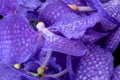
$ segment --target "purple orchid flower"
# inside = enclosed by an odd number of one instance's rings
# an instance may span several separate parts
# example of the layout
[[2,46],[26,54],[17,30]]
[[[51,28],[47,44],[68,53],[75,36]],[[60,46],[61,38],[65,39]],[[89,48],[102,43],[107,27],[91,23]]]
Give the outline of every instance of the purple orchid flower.
[[98,13],[96,13],[89,16],[83,17],[76,16],[78,17],[76,17],[69,15],[65,17],[58,22],[57,22],[50,27],[53,28],[54,28],[60,32],[65,36],[70,39],[72,38],[76,38],[76,39],[84,35],[85,32],[87,28],[92,27],[101,20],[100,14]]
[[106,41],[104,45],[104,49],[105,48],[111,51],[112,52],[114,52],[118,45],[120,41],[120,27],[118,27],[114,29],[113,32],[111,32]]
[[[120,34],[119,21],[120,23],[119,14],[119,0],[114,1],[114,0],[108,1],[110,0],[47,0],[43,1],[39,0],[1,0],[0,5],[0,15],[4,16],[0,21],[0,71],[1,69],[0,76],[0,80],[58,80],[115,80],[119,79],[119,66],[113,70],[114,63],[113,65],[113,58],[112,54],[117,47],[120,41],[119,34]],[[14,63],[22,66],[18,68],[20,69],[16,69],[13,66]],[[39,21],[43,21],[37,24],[35,24]],[[30,24],[33,19],[33,24]],[[72,9],[76,8],[77,10]],[[116,61],[116,57],[115,58]]]
[[0,15],[3,15],[10,14],[14,13],[16,9],[18,6],[16,1],[14,0],[1,0],[0,3]]
[[101,21],[101,25],[102,31],[106,31],[114,29],[117,25],[111,22],[107,19],[103,17]]
[[94,43],[99,40],[106,36],[108,33],[104,33],[96,31],[92,29],[87,29],[85,33],[81,38],[82,42],[83,40],[84,42],[89,44],[90,43]]
[[112,80],[119,80],[120,78],[120,66],[117,66],[114,70],[113,75],[111,79]]
[[87,50],[87,49],[82,42],[83,41],[77,40],[70,40],[66,38],[59,36],[53,33],[47,28],[44,27],[46,26],[42,23],[38,23],[37,27],[38,27],[39,30],[43,32],[43,35],[45,39],[44,43],[43,48],[45,51],[56,51],[70,55],[79,56],[80,56],[84,55]]
[[104,4],[103,6],[105,10],[108,14],[109,15],[119,22],[120,22],[120,16],[119,18],[120,14],[119,16],[120,10],[119,11],[120,7],[120,1],[119,3],[120,0],[110,0],[109,2]]
[[12,64],[25,62],[27,60],[31,57],[32,54],[33,56],[37,48],[37,45],[39,44],[35,43],[39,41],[38,35],[39,37],[39,32],[34,31],[30,26],[29,23],[25,17],[20,15],[8,15],[10,16],[6,16],[1,20],[0,21],[0,32],[1,30],[0,34],[1,38],[0,36],[0,60],[3,61],[7,63],[11,63]]
[[33,10],[39,7],[41,7],[42,4],[40,0],[28,0],[30,1],[26,0],[18,0],[16,1],[20,4],[19,5],[25,8],[32,9]]
[[113,70],[113,59],[112,54],[108,51],[103,49],[98,46],[93,46],[93,43],[92,45],[88,45],[88,47],[89,51],[82,57],[81,58],[79,62],[79,67],[78,65],[76,76],[76,80],[110,80]]
[[[61,18],[63,16],[67,15],[67,13],[69,13],[73,12],[67,5],[60,0],[56,0],[58,1],[54,1],[53,3],[47,5],[42,11],[41,13],[40,11],[39,21],[41,21],[45,23],[46,27],[50,26],[51,25],[57,21],[55,20],[59,20],[59,18]],[[56,8],[56,6],[57,6],[57,7]]]
[[31,1],[25,0],[1,0],[0,3],[1,7],[0,5],[0,15],[4,15],[3,16],[11,14],[19,14],[26,15],[24,14],[28,11],[32,11],[37,8],[40,7],[41,7],[42,4],[41,3],[39,0],[31,0],[33,1],[29,0]]
[[[88,3],[89,6],[92,7],[93,9],[97,9],[99,12],[101,12],[101,13],[105,18],[109,19],[112,22],[118,25],[120,25],[119,21],[116,18],[119,15],[116,15],[117,13],[116,12],[119,12],[119,10],[118,10],[119,8],[116,6],[117,3],[119,7],[119,0],[116,0],[116,1],[112,0],[110,1],[110,4],[108,3],[108,5],[104,7],[104,5],[99,0],[86,0],[87,3]],[[112,13],[116,14],[114,16],[112,16]],[[111,9],[111,5],[113,8]],[[107,12],[106,10],[108,10]],[[115,4],[115,7],[114,4]],[[110,7],[109,6],[110,5]],[[104,9],[104,8],[106,8]],[[108,9],[108,8],[110,8]],[[110,11],[110,10],[112,10]],[[107,3],[106,3],[107,4]],[[110,10],[109,10],[110,9]]]

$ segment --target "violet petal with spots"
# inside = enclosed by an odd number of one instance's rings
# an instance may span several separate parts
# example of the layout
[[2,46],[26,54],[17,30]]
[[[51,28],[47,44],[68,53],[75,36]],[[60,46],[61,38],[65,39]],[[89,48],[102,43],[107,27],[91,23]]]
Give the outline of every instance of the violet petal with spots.
[[105,48],[111,51],[112,52],[114,52],[118,45],[120,41],[120,27],[118,27],[114,29],[112,33],[111,31],[111,35],[110,33],[104,45],[104,49]]
[[96,13],[89,16],[81,17],[78,16],[76,18],[73,14],[72,16],[70,15],[69,15],[65,17],[62,18],[64,19],[62,19],[58,22],[57,22],[51,26],[51,28],[55,28],[56,29],[60,32],[65,36],[70,39],[71,38],[78,38],[84,35],[85,32],[87,28],[92,27],[97,23],[100,22],[101,18],[101,17],[99,13]]
[[39,37],[38,32],[36,32],[30,27],[29,23],[26,18],[20,15],[10,15],[5,17],[1,20],[0,21],[0,37],[1,35],[0,40],[0,60],[5,62],[8,63],[13,63],[11,64],[19,63],[23,62],[29,59],[31,55],[33,55],[34,54],[37,47],[36,41],[37,42],[39,40],[38,35]]
[[93,43],[102,38],[106,36],[108,33],[103,33],[92,30],[88,29],[89,30],[86,30],[85,34],[81,37],[82,41],[84,41],[86,43]]
[[[59,1],[55,1],[55,2],[50,4],[46,6],[42,12],[39,17],[39,21],[43,21],[47,27],[51,25],[57,21],[55,20],[59,20],[60,17],[67,15],[67,13],[71,13],[72,15],[72,10],[64,3],[62,1],[58,0]],[[57,6],[57,7],[56,8],[56,6]]]
[[[100,12],[101,12],[102,15],[109,20],[114,23],[118,25],[120,25],[120,22],[116,19],[110,15],[109,16],[109,12],[107,12],[104,8],[103,4],[98,0],[85,0],[88,4],[88,5],[94,9],[96,9]],[[120,0],[116,0],[115,2],[117,1],[118,2]],[[111,0],[113,1],[112,4],[113,2],[114,4],[114,0]],[[114,12],[116,14],[115,10]],[[111,4],[109,5],[111,6]],[[114,10],[116,9],[114,9],[112,9]],[[108,8],[109,8],[109,7],[108,6]],[[110,7],[110,8],[111,8],[112,7]],[[116,11],[117,11],[118,10],[116,10]]]
[[114,69],[113,75],[111,80],[120,80],[120,65],[118,66]]
[[77,71],[76,76],[77,74],[76,79],[77,80],[110,80],[113,70],[113,59],[112,55],[109,51],[102,49],[98,46],[88,45],[88,47],[89,51],[82,57],[81,57],[78,68],[77,67]]
[[83,41],[77,40],[70,40],[57,35],[52,35],[54,36],[50,36],[46,38],[44,46],[44,50],[48,50],[49,52],[49,50],[56,51],[66,54],[76,56],[80,56],[84,55],[87,49],[83,43],[81,42]]

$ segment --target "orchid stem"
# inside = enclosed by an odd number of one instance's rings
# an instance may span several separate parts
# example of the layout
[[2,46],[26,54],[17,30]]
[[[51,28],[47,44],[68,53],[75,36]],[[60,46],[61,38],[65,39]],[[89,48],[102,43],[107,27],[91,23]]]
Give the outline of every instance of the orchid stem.
[[[38,30],[42,32],[43,37],[46,39],[47,36],[52,36],[54,34],[46,28],[44,23],[42,22],[38,22],[38,24],[36,26]],[[47,55],[46,53],[45,59],[42,65],[39,67],[37,71],[38,71],[38,74],[43,74],[44,72],[44,70],[51,56],[52,52],[51,51],[47,51]]]
[[37,71],[39,75],[43,74],[44,72],[44,70],[51,56],[52,52],[50,51],[48,51],[45,57],[45,59],[41,66],[39,67]]
[[40,66],[44,68],[44,66],[45,68],[51,56],[52,52],[50,51],[48,51],[45,57],[45,59],[42,65]]

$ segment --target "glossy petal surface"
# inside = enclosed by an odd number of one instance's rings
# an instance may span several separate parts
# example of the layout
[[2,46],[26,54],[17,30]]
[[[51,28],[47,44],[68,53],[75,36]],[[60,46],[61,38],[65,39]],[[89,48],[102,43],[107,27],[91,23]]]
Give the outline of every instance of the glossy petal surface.
[[1,35],[0,40],[0,58],[1,60],[6,62],[9,63],[20,63],[25,61],[29,59],[31,55],[33,55],[35,51],[37,46],[36,41],[38,41],[38,32],[36,32],[33,30],[32,29],[29,24],[29,23],[25,17],[18,15],[9,15],[11,16],[7,16],[3,18],[0,22],[0,37]]
[[36,9],[36,8],[41,6],[41,1],[39,0],[17,0],[17,1],[19,4],[20,5],[25,8],[32,9]]
[[70,40],[56,35],[52,35],[52,36],[47,37],[45,41],[44,48],[46,50],[58,51],[59,52],[64,53],[69,55],[80,56],[84,55],[87,49],[86,48],[84,44],[80,41],[74,40]]
[[87,28],[92,27],[97,23],[100,21],[100,14],[98,13],[96,13],[89,16],[81,17],[78,16],[76,18],[73,14],[72,16],[70,15],[69,15],[65,17],[62,18],[64,19],[62,19],[58,22],[53,25],[51,26],[56,29],[60,32],[65,36],[70,39],[71,38],[78,38],[82,36],[83,36],[83,35],[85,32]]
[[14,13],[16,8],[17,8],[17,2],[14,0],[1,0],[0,3],[0,15],[4,15]]
[[[50,4],[46,6],[42,12],[39,17],[39,21],[43,21],[46,25],[47,27],[53,24],[53,22],[54,24],[56,20],[63,16],[67,15],[67,13],[70,13],[72,11],[66,4],[59,0],[58,1],[54,1],[56,2]],[[56,8],[56,6],[57,6],[57,7]]]
[[93,43],[102,38],[106,36],[107,34],[108,33],[103,33],[92,30],[88,30],[90,29],[86,30],[85,34],[80,38],[86,43]]
[[[42,77],[50,74],[57,78],[46,78],[42,80],[119,80],[119,66],[113,70],[113,66],[119,65],[119,54],[115,52],[119,49],[117,47],[120,42],[120,9],[120,0],[0,0],[0,80],[40,80]],[[33,73],[37,73],[38,67],[39,67],[45,63],[45,70],[43,74],[39,76],[41,78],[36,77],[40,74],[35,74]],[[72,4],[79,8],[79,10],[69,8],[71,6],[67,4]],[[65,68],[65,72],[63,74],[56,74],[59,76],[53,75],[63,71]],[[18,69],[13,68],[13,64],[17,64]],[[113,55],[115,59],[113,65]],[[91,6],[92,10],[88,10]],[[42,73],[43,69],[41,69],[40,73]],[[30,75],[30,73],[33,74],[34,76]],[[116,48],[118,49],[115,51]],[[49,59],[49,61],[46,60]],[[67,74],[66,72],[67,68]]]
[[11,14],[17,14],[15,13],[20,14],[24,14],[24,16],[26,11],[37,9],[35,8],[40,7],[41,7],[41,2],[38,0],[1,0],[0,3],[0,15],[4,15],[3,16]]
[[115,19],[120,22],[120,0],[113,0],[109,1],[109,2],[104,4],[104,6],[103,6],[105,10],[108,14],[109,15]]
[[98,0],[85,0],[88,4],[89,6],[96,10],[96,9],[100,12],[101,12],[102,15],[109,20],[114,23],[120,25],[119,21],[117,20],[113,17],[112,18],[110,14],[109,16],[109,12],[108,14],[107,12],[104,8],[102,3]]
[[89,51],[82,57],[81,57],[78,69],[77,68],[77,73],[76,80],[110,80],[112,74],[113,68],[113,58],[111,53],[106,50],[104,50],[97,46],[89,45],[88,47]]

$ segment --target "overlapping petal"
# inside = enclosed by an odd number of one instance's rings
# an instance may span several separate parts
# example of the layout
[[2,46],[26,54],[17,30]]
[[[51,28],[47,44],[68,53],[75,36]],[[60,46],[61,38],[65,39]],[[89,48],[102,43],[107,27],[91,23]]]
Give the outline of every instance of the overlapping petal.
[[21,7],[22,7],[34,10],[35,9],[39,7],[41,7],[42,4],[40,0],[17,0],[17,1]]
[[80,38],[86,43],[93,43],[102,38],[106,36],[107,34],[108,33],[103,33],[99,32],[89,29],[87,30],[86,31],[84,35]]
[[60,36],[53,34],[51,35],[47,35],[46,39],[45,40],[44,46],[44,50],[59,51],[58,52],[64,53],[69,55],[80,56],[84,55],[87,49],[83,43],[81,42],[83,41],[77,40],[70,40]]
[[102,49],[98,46],[89,45],[88,47],[89,51],[82,57],[81,58],[79,63],[79,67],[77,69],[77,73],[76,80],[110,80],[113,70],[113,59],[112,55],[109,51]]
[[120,66],[117,66],[114,70],[113,75],[111,80],[119,80],[120,78]]
[[104,4],[103,6],[105,10],[108,14],[109,15],[119,22],[120,22],[120,0],[110,0],[109,2]]
[[101,23],[101,27],[102,31],[106,31],[114,29],[116,26],[117,28],[117,25],[111,22],[107,19],[106,18],[102,18],[101,22],[99,23]]
[[18,6],[17,1],[15,0],[1,0],[0,3],[0,15],[3,15],[10,14],[14,13],[16,9]]
[[112,33],[111,31],[111,33],[108,37],[104,45],[104,49],[105,48],[111,51],[112,52],[114,52],[118,45],[120,41],[120,27],[118,27],[114,29]]
[[8,63],[20,63],[25,61],[29,59],[31,55],[33,55],[34,54],[36,49],[37,49],[37,43],[39,39],[39,37],[38,39],[39,33],[34,31],[30,26],[29,23],[26,18],[20,15],[9,15],[11,16],[7,16],[3,18],[0,22],[0,37],[1,35],[0,40],[0,60]]
[[[0,15],[4,16],[0,20],[0,76],[0,80],[41,80],[41,77],[48,77],[42,80],[115,80],[119,79],[119,66],[113,70],[113,67],[116,63],[117,57],[115,57],[114,65],[113,64],[113,58],[112,54],[117,47],[120,41],[120,15],[119,17],[120,9],[119,11],[120,5],[120,0],[46,0],[43,2],[40,0],[0,0]],[[69,4],[76,5],[75,7],[80,9],[76,11],[72,10]],[[20,69],[15,69],[11,65],[16,64],[20,65]],[[39,74],[38,68],[43,69]],[[84,7],[87,12],[81,11]],[[86,7],[90,9],[92,10],[86,10]],[[45,63],[44,67],[39,67],[44,64]],[[43,21],[39,22],[36,26],[37,21]],[[29,74],[33,72],[33,76]],[[40,78],[36,77],[35,76],[39,76]]]
[[[93,7],[91,8],[96,9],[100,12],[101,12],[102,15],[109,20],[114,23],[120,25],[119,19],[118,21],[116,18],[116,17],[120,16],[115,14],[119,13],[119,9],[118,11],[119,8],[116,6],[119,6],[119,0],[114,1],[114,0],[109,1],[111,2],[106,3],[106,5],[104,5],[98,0],[86,0],[86,1],[90,7]],[[113,13],[114,13],[114,14],[113,15]]]
[[73,14],[72,16],[70,15],[65,16],[67,17],[63,17],[63,19],[62,19],[58,22],[57,22],[51,26],[51,27],[56,29],[60,32],[65,36],[70,39],[71,38],[78,38],[84,35],[85,32],[87,28],[92,27],[97,23],[100,22],[101,18],[100,14],[99,13],[95,13],[89,16],[81,17],[78,16],[76,18]]
[[26,0],[1,0],[0,3],[0,15],[4,15],[3,16],[11,14],[20,14],[25,15],[25,12],[29,11],[33,11],[35,9],[39,7],[41,7],[42,4],[41,3],[39,0],[28,0],[30,1]]
[[46,6],[41,13],[39,17],[39,21],[40,21],[44,22],[47,27],[51,25],[57,21],[55,20],[59,20],[60,17],[67,15],[67,13],[71,13],[72,11],[67,5],[60,0],[58,0]]

